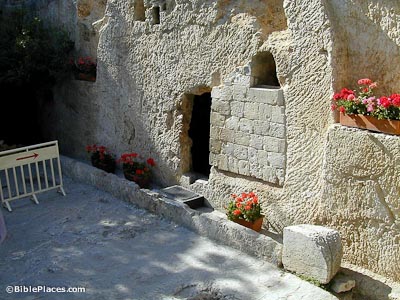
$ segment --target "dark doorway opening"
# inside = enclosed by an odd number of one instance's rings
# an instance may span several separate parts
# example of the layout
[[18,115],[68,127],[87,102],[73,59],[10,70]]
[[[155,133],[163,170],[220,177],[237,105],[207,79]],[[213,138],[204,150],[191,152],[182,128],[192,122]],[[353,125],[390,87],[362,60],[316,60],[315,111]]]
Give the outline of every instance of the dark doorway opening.
[[192,171],[204,175],[208,177],[210,173],[209,154],[210,126],[211,100],[211,93],[206,93],[194,96],[192,114],[189,131],[189,136],[192,141],[191,153],[192,161]]

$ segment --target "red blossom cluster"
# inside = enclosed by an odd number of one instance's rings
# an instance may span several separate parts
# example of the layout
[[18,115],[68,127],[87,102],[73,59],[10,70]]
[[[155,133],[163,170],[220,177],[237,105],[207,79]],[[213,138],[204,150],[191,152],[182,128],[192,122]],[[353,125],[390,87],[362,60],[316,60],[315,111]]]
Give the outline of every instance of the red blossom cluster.
[[338,100],[340,99],[353,100],[355,99],[355,92],[352,90],[345,88],[344,88],[338,93],[334,94],[333,99],[337,101]]
[[383,96],[378,99],[379,105],[384,106],[382,107],[388,108],[392,105],[398,107],[400,107],[400,94],[393,94],[388,97],[384,96]]
[[87,56],[85,57],[80,57],[77,59],[70,58],[70,65],[74,66],[75,68],[81,72],[89,74],[93,74],[96,73],[96,61],[91,58],[93,57]]
[[261,208],[258,197],[253,191],[248,193],[241,193],[240,195],[230,194],[233,199],[225,208],[227,209],[227,214],[228,218],[232,220],[237,218],[247,220],[245,221],[253,222],[261,216]]
[[151,172],[150,167],[154,167],[156,165],[154,160],[153,158],[149,158],[144,162],[142,161],[142,157],[137,153],[133,152],[131,153],[123,153],[121,156],[117,161],[118,163],[122,163],[124,172],[128,173],[132,175],[144,176],[147,177],[151,175]]
[[133,165],[136,161],[137,156],[138,158],[138,154],[133,152],[134,153],[126,153],[122,154],[120,158],[119,158],[117,162],[125,164],[128,164]]
[[389,96],[384,96],[378,97],[374,96],[373,91],[377,86],[377,83],[368,78],[364,78],[357,81],[359,88],[358,96],[355,91],[345,88],[343,88],[340,92],[333,95],[334,102],[331,106],[332,111],[337,110],[344,114],[355,114],[370,115],[380,119],[389,119],[400,120],[400,94],[393,94]]
[[236,194],[232,194],[231,197],[235,199],[235,202],[237,209],[233,211],[233,214],[237,216],[241,214],[241,212],[240,208],[244,208],[247,211],[251,210],[252,206],[258,204],[258,196],[253,192],[249,192],[251,193],[242,193],[241,196],[237,196]]
[[85,148],[87,152],[93,155],[98,155],[99,160],[103,160],[107,157],[105,156],[112,156],[112,155],[108,149],[104,146],[99,146],[95,144],[91,145],[87,145]]

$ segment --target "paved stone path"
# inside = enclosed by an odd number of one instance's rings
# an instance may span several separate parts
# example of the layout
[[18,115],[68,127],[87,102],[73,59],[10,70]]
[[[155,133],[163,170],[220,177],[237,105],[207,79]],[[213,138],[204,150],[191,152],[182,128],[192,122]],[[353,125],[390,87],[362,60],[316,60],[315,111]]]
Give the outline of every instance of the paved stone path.
[[[291,274],[285,273],[272,265],[226,246],[219,245],[184,228],[123,201],[93,187],[75,182],[69,178],[64,178],[67,196],[63,197],[53,190],[39,195],[40,204],[36,205],[27,198],[12,203],[13,213],[3,211],[9,235],[0,248],[0,299],[76,299],[117,300],[144,299],[153,300],[180,299],[205,300],[209,299],[278,300],[302,299],[323,300],[337,299],[330,294]],[[86,293],[6,293],[6,286],[26,286],[69,287],[86,287]]]

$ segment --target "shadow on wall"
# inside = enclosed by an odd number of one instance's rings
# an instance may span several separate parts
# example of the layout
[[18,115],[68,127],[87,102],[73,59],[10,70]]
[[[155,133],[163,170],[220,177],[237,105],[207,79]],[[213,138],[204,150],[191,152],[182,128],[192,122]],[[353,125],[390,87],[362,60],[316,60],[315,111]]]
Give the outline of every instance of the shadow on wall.
[[[143,155],[148,154],[156,159],[162,182],[174,183],[184,169],[181,162],[183,155],[178,142],[182,115],[178,107],[179,95],[199,84],[209,84],[208,79],[204,79],[204,73],[213,74],[217,65],[222,69],[227,65],[226,59],[235,60],[248,54],[248,49],[243,50],[232,42],[232,46],[237,52],[233,58],[228,57],[229,52],[225,49],[226,45],[214,44],[219,39],[212,39],[213,43],[208,50],[207,44],[199,44],[199,51],[210,51],[202,54],[206,58],[214,51],[221,52],[214,62],[197,62],[178,57],[181,62],[189,64],[188,70],[183,79],[189,82],[180,82],[173,87],[166,87],[170,77],[181,76],[182,73],[173,74],[173,66],[165,73],[165,66],[174,63],[168,56],[173,57],[182,54],[154,51],[158,40],[150,43],[150,36],[137,31],[138,35],[133,36],[136,30],[158,21],[151,12],[160,13],[160,25],[152,26],[150,33],[171,29],[172,24],[164,24],[170,18],[175,18],[174,14],[184,14],[180,9],[186,8],[186,4],[177,5],[171,1],[152,1],[153,6],[145,6],[150,2],[140,0],[131,2],[125,7],[112,1],[107,3],[107,14],[111,16],[109,26],[103,27],[100,59],[108,61],[98,61],[97,81],[93,86],[92,93],[81,93],[89,99],[68,100],[75,108],[66,119],[75,120],[69,124],[71,129],[68,133],[59,125],[59,132],[65,137],[65,141],[74,153],[73,157],[77,157],[76,149],[84,149],[85,144],[101,143],[117,152],[133,151],[139,148]],[[259,38],[252,35],[257,30],[262,30],[264,34],[286,29],[287,25],[282,0],[248,2],[250,1],[218,1],[217,5],[222,19],[214,21],[231,24],[230,17],[240,25],[242,21],[255,28],[248,31],[252,39]],[[205,10],[215,11],[215,1],[197,1],[187,6],[198,12]],[[135,60],[134,52],[150,52],[146,59]],[[132,34],[131,39],[118,39],[118,34],[127,35]],[[151,9],[158,3],[160,12]],[[81,116],[88,116],[89,112],[93,115],[83,121]],[[79,102],[90,101],[91,107]],[[181,26],[192,26],[193,24],[185,22]],[[198,70],[192,66],[202,66],[206,66]],[[242,27],[234,25],[232,30],[239,31],[237,27]],[[165,91],[154,91],[157,86]],[[210,26],[218,27],[211,20]],[[171,30],[181,31],[180,26]],[[89,12],[83,11],[82,18]],[[131,43],[133,39],[137,39],[137,43]],[[112,57],[108,57],[107,53],[112,53]],[[219,70],[222,74],[228,70]],[[105,42],[115,39],[113,43]],[[125,26],[117,26],[118,22]],[[169,138],[171,142],[163,142]],[[124,22],[128,19],[133,23]],[[147,80],[153,76],[153,81]],[[165,16],[172,10],[171,15]],[[77,136],[83,137],[79,141]],[[141,24],[144,20],[147,24]],[[238,35],[238,39],[244,35]],[[184,51],[190,52],[189,48]],[[62,150],[64,146],[60,143]]]
[[[356,0],[358,1],[329,1],[329,7],[328,11],[330,20],[336,29],[333,32],[334,47],[332,60],[335,68],[336,77],[333,88],[339,90],[349,83],[357,82],[358,79],[367,77],[378,82],[377,94],[390,94],[400,90],[400,73],[392,66],[400,65],[398,29],[396,30],[400,25],[400,21],[394,17],[400,13],[400,3],[397,1],[376,1],[375,6],[369,1]],[[335,82],[340,85],[336,87]],[[356,88],[351,86],[348,88]]]

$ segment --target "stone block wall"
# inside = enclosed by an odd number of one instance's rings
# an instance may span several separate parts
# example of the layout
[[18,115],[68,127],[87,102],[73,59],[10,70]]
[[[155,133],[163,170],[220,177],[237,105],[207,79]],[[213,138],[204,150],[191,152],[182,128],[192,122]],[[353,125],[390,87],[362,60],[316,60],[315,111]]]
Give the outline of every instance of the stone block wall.
[[250,87],[234,81],[212,89],[212,104],[210,138],[210,163],[220,169],[226,171],[263,180],[275,184],[282,185],[284,181],[286,158],[286,141],[285,110],[283,92],[279,87]]

